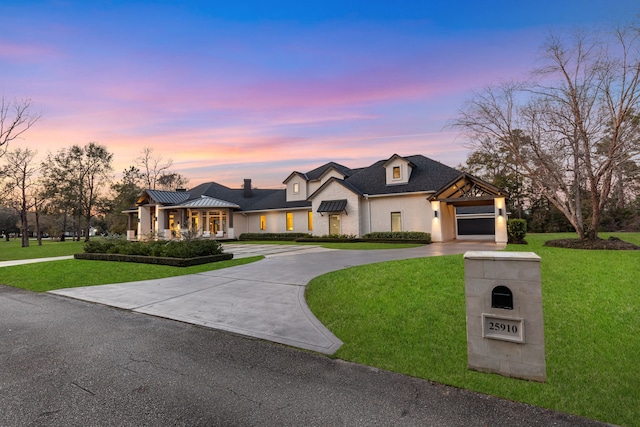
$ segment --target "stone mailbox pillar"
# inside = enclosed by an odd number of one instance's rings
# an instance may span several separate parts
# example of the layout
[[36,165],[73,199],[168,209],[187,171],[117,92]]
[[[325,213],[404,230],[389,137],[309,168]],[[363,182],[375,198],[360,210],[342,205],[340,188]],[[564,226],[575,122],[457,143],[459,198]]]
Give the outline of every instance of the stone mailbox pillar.
[[500,374],[505,376],[546,382],[546,371],[540,267],[540,256],[530,252],[503,252],[469,251],[464,256],[468,359],[469,369]]

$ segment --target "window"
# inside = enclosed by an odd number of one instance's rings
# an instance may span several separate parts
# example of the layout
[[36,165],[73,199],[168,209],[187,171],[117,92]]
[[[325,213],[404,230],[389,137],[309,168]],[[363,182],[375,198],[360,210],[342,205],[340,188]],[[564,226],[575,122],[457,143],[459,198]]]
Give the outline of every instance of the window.
[[286,230],[289,231],[293,231],[294,227],[293,226],[293,213],[291,212],[287,212],[286,215]]
[[260,230],[266,230],[266,215],[260,215]]
[[300,186],[298,182],[294,182],[293,185],[293,193],[295,194],[299,194],[300,190]]
[[402,230],[402,223],[401,212],[392,212],[391,215],[391,231],[394,232],[401,232]]
[[393,169],[393,179],[400,179],[401,177],[401,171],[400,166],[394,166]]
[[312,211],[308,211],[308,230],[311,231],[313,230],[313,213]]
[[338,214],[330,214],[329,217],[329,234],[332,235],[340,235],[341,233],[341,216]]

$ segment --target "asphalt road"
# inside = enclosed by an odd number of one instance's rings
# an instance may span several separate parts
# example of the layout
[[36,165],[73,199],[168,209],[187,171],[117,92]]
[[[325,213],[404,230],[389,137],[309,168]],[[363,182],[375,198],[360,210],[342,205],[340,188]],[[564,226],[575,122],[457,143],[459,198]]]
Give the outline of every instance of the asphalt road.
[[0,286],[0,426],[126,426],[130,425],[249,426],[368,426],[372,425],[433,426],[596,426],[596,422],[444,386],[401,375],[341,361],[284,346],[192,325],[49,294],[38,294]]

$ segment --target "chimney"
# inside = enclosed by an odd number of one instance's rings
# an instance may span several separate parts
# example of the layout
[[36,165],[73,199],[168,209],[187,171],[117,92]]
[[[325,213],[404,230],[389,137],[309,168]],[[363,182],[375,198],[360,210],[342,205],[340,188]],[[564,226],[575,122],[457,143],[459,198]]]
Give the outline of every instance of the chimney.
[[251,198],[252,196],[252,190],[251,183],[251,179],[244,179],[244,183],[243,190],[244,190],[243,197],[246,198]]

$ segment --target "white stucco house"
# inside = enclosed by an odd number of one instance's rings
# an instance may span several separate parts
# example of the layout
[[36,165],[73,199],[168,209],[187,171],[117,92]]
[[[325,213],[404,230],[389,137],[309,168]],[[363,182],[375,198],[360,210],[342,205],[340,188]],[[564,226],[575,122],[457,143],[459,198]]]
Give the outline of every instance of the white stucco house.
[[187,231],[204,238],[236,238],[243,233],[274,233],[301,232],[319,236],[333,234],[361,236],[369,232],[384,231],[418,231],[431,233],[433,241],[440,242],[458,239],[488,239],[500,242],[507,242],[505,200],[508,194],[486,182],[421,155],[403,157],[396,154],[369,166],[352,169],[332,161],[307,172],[294,171],[283,181],[284,189],[254,189],[250,179],[245,179],[243,188],[234,189],[212,182],[202,184],[190,190],[174,191],[145,190],[140,196],[134,208],[125,212],[129,215],[128,239],[142,239],[154,236],[165,238],[177,238]]

